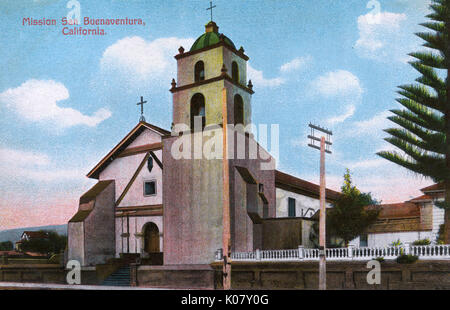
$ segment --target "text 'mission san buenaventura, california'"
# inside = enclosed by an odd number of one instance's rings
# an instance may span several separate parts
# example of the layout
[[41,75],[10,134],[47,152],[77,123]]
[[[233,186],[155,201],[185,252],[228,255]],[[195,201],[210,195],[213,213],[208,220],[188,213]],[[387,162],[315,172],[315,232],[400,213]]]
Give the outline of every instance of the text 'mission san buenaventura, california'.
[[[106,35],[106,30],[101,26],[134,26],[138,25],[145,26],[145,22],[140,18],[94,18],[86,17],[82,18],[82,25],[85,26],[96,27],[94,28],[87,28],[80,26],[80,23],[75,19],[71,20],[64,16],[60,21],[60,25],[64,26],[62,29],[62,34],[65,35],[92,36],[90,35]],[[22,26],[57,26],[57,19],[41,18],[37,19],[29,17],[24,17],[22,21]]]

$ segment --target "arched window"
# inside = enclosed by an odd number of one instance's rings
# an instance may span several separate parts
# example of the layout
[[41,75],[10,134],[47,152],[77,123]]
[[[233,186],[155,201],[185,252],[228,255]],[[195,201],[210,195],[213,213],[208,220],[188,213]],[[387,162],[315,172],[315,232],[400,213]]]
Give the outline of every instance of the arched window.
[[198,61],[195,65],[195,72],[194,81],[197,82],[205,80],[204,64],[203,61]]
[[244,106],[242,97],[240,95],[236,94],[234,98],[234,123],[235,125],[240,124],[244,124]]
[[239,83],[239,70],[238,65],[234,60],[232,63],[232,80],[237,83]]
[[203,130],[205,126],[205,115],[206,117],[205,108],[205,99],[203,95],[199,93],[197,93],[192,97],[191,102],[190,108],[191,122],[191,129],[192,133],[194,131],[195,119],[197,117],[201,117],[201,130]]

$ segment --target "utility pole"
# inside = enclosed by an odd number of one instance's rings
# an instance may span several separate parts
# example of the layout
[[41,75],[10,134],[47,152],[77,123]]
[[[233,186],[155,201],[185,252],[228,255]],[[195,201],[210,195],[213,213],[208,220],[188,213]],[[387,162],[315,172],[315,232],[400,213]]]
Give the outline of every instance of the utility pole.
[[[320,256],[319,267],[319,290],[326,290],[326,193],[325,170],[325,153],[331,154],[330,147],[332,145],[331,138],[332,132],[328,130],[315,125],[309,124],[312,133],[307,137],[311,140],[308,146],[320,150],[320,196],[319,241]],[[319,131],[320,138],[315,135],[316,131]],[[315,142],[320,142],[320,146],[316,146]]]

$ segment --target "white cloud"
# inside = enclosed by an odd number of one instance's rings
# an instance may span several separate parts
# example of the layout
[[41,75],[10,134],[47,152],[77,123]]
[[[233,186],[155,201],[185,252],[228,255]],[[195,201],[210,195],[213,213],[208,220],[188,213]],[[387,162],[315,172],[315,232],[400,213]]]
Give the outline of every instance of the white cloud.
[[7,165],[13,165],[26,166],[35,165],[39,166],[48,165],[50,161],[49,157],[45,154],[33,152],[18,150],[7,148],[0,148],[0,163]]
[[343,122],[348,118],[354,115],[354,113],[356,109],[354,105],[349,105],[346,107],[346,111],[342,114],[332,117],[326,120],[327,123],[331,125],[334,125]]
[[165,38],[159,38],[152,41],[148,41],[141,37],[137,36],[122,38],[107,48],[103,53],[100,63],[101,70],[105,73],[117,72],[132,81],[145,81],[166,79],[164,82],[169,85],[170,79],[176,75],[176,62],[172,57],[178,53],[178,49],[181,45],[187,50],[193,43],[195,39],[189,38],[186,39],[173,37]]
[[384,165],[387,163],[385,159],[379,158],[375,159],[372,159],[364,160],[352,163],[349,163],[347,166],[351,169],[363,169],[379,167]]
[[83,172],[77,169],[57,169],[51,165],[51,160],[48,155],[31,151],[19,150],[8,148],[0,148],[0,169],[2,172],[2,179],[26,179],[36,181],[47,182],[71,180],[80,180],[84,179]]
[[256,87],[276,87],[280,85],[285,83],[285,79],[284,79],[280,77],[269,79],[268,79],[263,76],[263,72],[255,69],[248,64],[247,67],[247,75],[248,79],[252,80],[252,84]]
[[111,116],[111,112],[103,108],[95,112],[92,116],[84,115],[79,111],[72,108],[66,108],[58,106],[58,102],[69,98],[69,92],[63,84],[52,80],[38,80],[32,79],[25,82],[16,88],[11,88],[6,90],[0,94],[0,102],[6,105],[9,109],[13,110],[24,119],[37,122],[50,122],[54,125],[62,127],[69,127],[77,125],[85,125],[93,127]]
[[312,57],[308,55],[309,56],[299,57],[295,58],[289,62],[286,63],[281,66],[280,69],[281,72],[284,73],[290,72],[303,69],[312,61]]
[[359,33],[359,37],[355,45],[356,50],[360,56],[367,58],[386,61],[393,60],[405,61],[408,58],[407,53],[412,51],[408,48],[412,48],[410,42],[413,34],[405,31],[405,22],[407,19],[407,15],[403,13],[380,12],[378,13],[370,13],[359,16],[357,21]]
[[382,130],[387,128],[394,124],[387,119],[388,116],[393,115],[388,111],[384,111],[377,114],[368,120],[358,121],[353,124],[352,129],[353,134],[361,134],[382,133]]
[[338,71],[329,72],[324,75],[317,78],[312,82],[312,89],[316,92],[323,96],[327,97],[342,96],[355,95],[359,96],[363,93],[363,89],[360,82],[359,78],[352,73],[348,71],[344,70],[336,70]]

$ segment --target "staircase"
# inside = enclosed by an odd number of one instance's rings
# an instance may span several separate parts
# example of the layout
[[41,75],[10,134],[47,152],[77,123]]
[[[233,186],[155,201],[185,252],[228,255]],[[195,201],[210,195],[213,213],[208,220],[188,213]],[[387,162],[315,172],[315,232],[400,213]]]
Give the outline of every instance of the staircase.
[[123,265],[105,279],[102,283],[103,286],[131,286],[131,281],[130,266],[128,265]]

